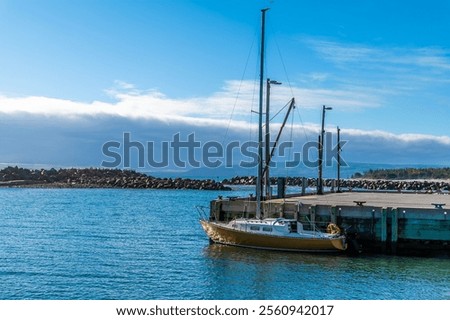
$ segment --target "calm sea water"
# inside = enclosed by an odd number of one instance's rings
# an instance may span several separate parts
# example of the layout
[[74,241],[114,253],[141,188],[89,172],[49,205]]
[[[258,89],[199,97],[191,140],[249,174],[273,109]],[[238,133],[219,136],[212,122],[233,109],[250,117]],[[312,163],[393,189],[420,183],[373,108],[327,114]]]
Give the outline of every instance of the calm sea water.
[[[450,299],[450,259],[383,256],[367,256],[355,257],[274,252],[210,245],[199,224],[195,205],[209,205],[209,200],[225,192],[200,191],[152,190],[60,189],[0,189],[0,299]],[[225,194],[229,195],[248,194],[245,190]]]

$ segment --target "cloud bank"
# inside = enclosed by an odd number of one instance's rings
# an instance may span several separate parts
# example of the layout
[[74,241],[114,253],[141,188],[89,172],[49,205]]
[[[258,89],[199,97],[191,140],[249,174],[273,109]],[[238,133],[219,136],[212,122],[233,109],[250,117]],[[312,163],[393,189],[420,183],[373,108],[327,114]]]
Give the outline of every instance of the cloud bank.
[[[366,130],[373,115],[387,128],[397,124],[395,119],[384,120],[394,114],[398,117],[408,110],[437,121],[442,125],[450,102],[448,95],[448,87],[450,75],[450,51],[444,48],[381,48],[314,38],[307,38],[304,42],[319,58],[328,63],[329,71],[316,70],[297,79],[298,83],[292,83],[278,87],[271,100],[272,105],[282,106],[294,96],[299,108],[294,114],[309,114],[308,121],[294,124],[291,131],[283,136],[284,141],[291,139],[300,145],[310,141],[316,142],[319,131],[319,108],[324,104],[340,110],[341,121],[345,116],[346,126],[341,133],[342,139],[347,141],[342,154],[347,162],[423,164],[450,164],[450,136],[425,134],[418,125],[408,132],[396,133],[385,130]],[[230,80],[225,82],[220,90],[205,96],[171,97],[156,89],[141,90],[126,82],[116,81],[112,88],[105,90],[109,97],[109,101],[75,101],[42,96],[27,96],[17,97],[0,94],[0,163],[17,163],[62,166],[99,166],[105,158],[102,152],[102,146],[109,141],[121,141],[125,132],[130,133],[132,138],[143,143],[169,141],[178,133],[184,139],[192,132],[200,142],[215,141],[223,144],[232,141],[254,141],[256,137],[256,113],[258,102],[258,84],[253,81]],[[275,118],[271,127],[274,135],[282,120],[282,115]],[[359,120],[351,120],[354,114],[359,114]],[[327,131],[334,132],[335,128],[330,126]],[[436,117],[429,117],[437,110]],[[435,109],[428,106],[440,106]],[[420,119],[414,119],[417,124]]]
[[[108,141],[122,141],[124,132],[129,132],[133,140],[145,143],[152,141],[157,144],[163,141],[170,141],[177,132],[184,140],[192,132],[200,142],[215,141],[223,143],[254,140],[256,136],[256,116],[248,116],[254,108],[253,85],[248,82],[240,84],[235,81],[228,81],[222,90],[208,97],[186,98],[171,98],[155,90],[144,91],[138,90],[131,84],[119,83],[114,88],[107,91],[115,101],[111,102],[96,101],[90,102],[73,101],[44,97],[14,97],[0,96],[0,134],[2,138],[0,148],[0,163],[41,164],[48,166],[99,166],[106,159],[101,147]],[[343,151],[343,158],[348,162],[394,163],[417,164],[421,163],[438,164],[446,164],[450,158],[450,137],[428,135],[417,133],[394,134],[386,131],[367,131],[356,128],[344,128],[341,133],[342,139],[348,141]],[[358,107],[365,107],[358,96],[349,99],[345,92],[329,90],[311,90],[293,89],[301,93],[303,103],[319,104],[318,99],[322,100],[327,96],[337,104],[354,105]],[[315,141],[320,129],[317,124],[293,124],[292,132],[284,134],[283,139],[288,140],[292,138],[298,146],[310,141]],[[273,131],[279,128],[281,120],[276,120],[272,127]],[[289,94],[281,95],[280,101]],[[376,105],[375,99],[370,103]],[[235,91],[240,92],[237,98]],[[335,128],[327,128],[329,132]]]

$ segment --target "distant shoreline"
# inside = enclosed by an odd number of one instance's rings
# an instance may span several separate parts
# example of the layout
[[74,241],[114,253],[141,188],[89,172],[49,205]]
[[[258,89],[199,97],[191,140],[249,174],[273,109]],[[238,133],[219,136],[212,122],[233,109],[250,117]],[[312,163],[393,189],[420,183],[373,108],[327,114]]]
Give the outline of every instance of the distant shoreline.
[[356,173],[352,175],[352,178],[376,179],[389,180],[450,180],[450,167],[441,167],[439,168],[402,168],[380,169],[371,169],[366,171],[362,173]]
[[[206,190],[217,190],[230,191],[232,185],[255,185],[257,179],[253,176],[238,176],[220,181],[209,179],[167,178],[157,178],[131,170],[89,168],[81,169],[29,169],[10,166],[0,170],[0,187],[33,188],[85,188],[138,189],[177,189]],[[343,190],[363,189],[361,190],[394,191],[448,192],[450,188],[450,179],[406,179],[398,180],[363,178],[353,178],[351,179],[341,179],[340,186]],[[307,187],[314,188],[317,184],[317,179],[313,178],[291,177],[285,177],[286,186],[301,186],[304,178]],[[324,186],[333,189],[337,188],[337,179],[324,179]],[[270,180],[272,185],[277,185],[277,177]]]
[[88,188],[143,189],[183,189],[206,190],[232,190],[228,187],[219,182],[209,179],[158,178],[150,176],[130,170],[85,168],[87,169],[44,169],[36,170],[21,168],[17,167],[8,167],[0,170],[0,187],[18,187],[41,188]]

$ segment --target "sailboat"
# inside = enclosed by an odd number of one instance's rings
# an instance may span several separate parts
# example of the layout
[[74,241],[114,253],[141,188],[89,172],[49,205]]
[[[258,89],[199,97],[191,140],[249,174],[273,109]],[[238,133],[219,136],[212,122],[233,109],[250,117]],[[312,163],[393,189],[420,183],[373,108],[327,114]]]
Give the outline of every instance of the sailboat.
[[[325,252],[344,251],[347,246],[345,236],[341,234],[340,230],[335,224],[329,224],[326,232],[320,230],[314,226],[306,226],[296,219],[284,217],[283,212],[279,213],[279,217],[268,217],[270,210],[263,210],[263,207],[270,207],[271,202],[269,194],[270,190],[269,167],[271,154],[269,150],[268,127],[269,97],[266,102],[266,128],[265,161],[263,161],[263,103],[265,19],[267,9],[261,9],[261,39],[259,111],[258,168],[256,186],[256,199],[251,199],[234,202],[245,206],[245,211],[254,210],[253,218],[233,218],[230,222],[225,218],[220,209],[224,199],[212,200],[211,205],[210,216],[200,219],[201,225],[212,243],[261,249],[289,251],[312,252]],[[263,195],[264,181],[266,185],[266,194],[265,201]],[[292,99],[289,110],[293,107],[295,101]],[[271,81],[267,79],[268,89]]]

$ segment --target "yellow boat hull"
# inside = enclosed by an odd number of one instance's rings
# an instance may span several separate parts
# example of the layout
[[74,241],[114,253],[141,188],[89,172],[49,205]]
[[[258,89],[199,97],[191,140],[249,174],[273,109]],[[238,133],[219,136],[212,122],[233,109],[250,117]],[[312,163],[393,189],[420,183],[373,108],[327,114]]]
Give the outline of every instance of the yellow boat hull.
[[228,245],[273,250],[290,251],[313,252],[333,252],[345,250],[347,246],[344,236],[329,238],[304,238],[292,237],[274,236],[248,232],[232,229],[210,221],[201,220],[201,225],[208,236],[213,242]]

